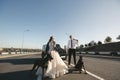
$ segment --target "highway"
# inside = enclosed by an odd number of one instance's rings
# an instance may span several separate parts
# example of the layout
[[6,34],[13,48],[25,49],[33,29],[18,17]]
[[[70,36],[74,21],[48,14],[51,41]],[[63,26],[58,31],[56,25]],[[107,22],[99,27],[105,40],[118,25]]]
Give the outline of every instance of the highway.
[[[85,65],[86,71],[87,69],[88,74],[84,74],[84,73],[79,74],[78,70],[71,73],[64,75],[55,79],[52,80],[120,80],[120,75],[119,77],[120,71],[120,57],[114,57],[109,58],[111,56],[108,56],[108,58],[101,56],[100,57],[96,56],[92,56],[93,55],[89,56],[84,56],[83,59]],[[32,67],[34,62],[36,59],[41,57],[41,55],[39,54],[27,54],[29,55],[16,56],[1,58],[0,59],[0,80],[35,80],[35,79],[30,70],[31,70]],[[67,64],[67,61],[64,62]],[[45,80],[49,80],[51,79],[47,79]],[[78,61],[78,56],[77,59]]]

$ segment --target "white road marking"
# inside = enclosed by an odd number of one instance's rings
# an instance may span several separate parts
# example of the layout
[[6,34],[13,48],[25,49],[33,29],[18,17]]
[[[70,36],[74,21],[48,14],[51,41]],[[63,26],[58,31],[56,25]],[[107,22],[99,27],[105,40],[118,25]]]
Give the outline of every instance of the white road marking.
[[[105,79],[94,74],[86,70],[87,74],[88,74],[98,79],[99,80],[105,80]],[[74,66],[74,64],[71,64],[71,66]],[[69,63],[67,61],[64,62]],[[83,71],[85,70],[83,69],[82,69]]]
[[100,80],[106,80],[102,78],[88,71],[86,71],[87,73],[88,74]]

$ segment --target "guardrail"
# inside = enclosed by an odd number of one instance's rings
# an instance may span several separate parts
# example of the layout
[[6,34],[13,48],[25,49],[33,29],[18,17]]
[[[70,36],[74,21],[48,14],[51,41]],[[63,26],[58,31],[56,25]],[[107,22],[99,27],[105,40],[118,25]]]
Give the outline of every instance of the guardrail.
[[14,53],[10,54],[7,53],[3,54],[0,55],[0,59],[5,58],[11,57],[22,56],[29,55],[33,55],[37,54],[41,55],[41,52],[31,52],[22,54],[21,53],[15,54]]
[[80,52],[76,52],[82,54],[87,54],[100,55],[110,55],[115,56],[120,55],[120,52],[115,51],[107,52],[94,52],[90,51],[82,52],[84,51]]
[[41,53],[39,52],[0,52],[0,55],[4,55],[11,54],[23,54],[36,53]]

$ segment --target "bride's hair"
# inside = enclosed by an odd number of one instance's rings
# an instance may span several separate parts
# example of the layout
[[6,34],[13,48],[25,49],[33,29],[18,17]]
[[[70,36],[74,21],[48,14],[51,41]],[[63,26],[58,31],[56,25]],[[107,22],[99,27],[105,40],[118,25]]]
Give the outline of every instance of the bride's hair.
[[48,43],[52,41],[51,40],[53,39],[53,36],[50,36],[50,38],[48,42]]
[[50,51],[49,50],[49,44],[53,38],[53,37],[52,35],[47,43],[46,48],[46,52]]

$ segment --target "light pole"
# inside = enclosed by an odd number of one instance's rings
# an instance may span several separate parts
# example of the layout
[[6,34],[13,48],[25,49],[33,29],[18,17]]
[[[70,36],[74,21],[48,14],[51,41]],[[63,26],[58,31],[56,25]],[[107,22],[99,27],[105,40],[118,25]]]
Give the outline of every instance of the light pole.
[[30,31],[28,28],[27,30],[24,30],[23,32],[22,39],[22,43],[21,54],[23,52],[23,48],[24,40],[24,33]]

